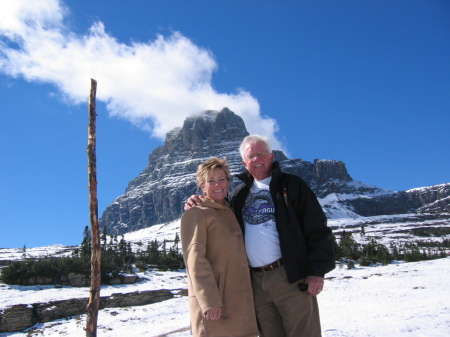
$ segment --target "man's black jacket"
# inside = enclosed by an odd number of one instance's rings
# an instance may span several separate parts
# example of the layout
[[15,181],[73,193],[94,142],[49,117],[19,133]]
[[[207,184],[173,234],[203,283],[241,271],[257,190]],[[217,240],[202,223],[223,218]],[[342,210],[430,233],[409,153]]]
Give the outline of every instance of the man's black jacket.
[[[274,162],[272,166],[272,179],[269,187],[275,207],[275,220],[278,231],[283,262],[285,266],[289,282],[293,283],[309,276],[318,276],[323,277],[328,272],[335,268],[335,258],[333,247],[331,230],[327,225],[327,219],[314,193],[301,178],[281,171],[278,163]],[[249,172],[246,171],[236,176],[243,181],[230,195],[230,200],[243,232],[245,231],[242,212],[245,202],[254,179]]]

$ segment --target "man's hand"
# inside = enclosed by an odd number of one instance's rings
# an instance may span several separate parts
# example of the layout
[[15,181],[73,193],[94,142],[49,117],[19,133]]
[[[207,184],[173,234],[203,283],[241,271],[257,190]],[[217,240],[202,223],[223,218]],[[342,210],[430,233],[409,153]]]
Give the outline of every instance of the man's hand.
[[191,208],[196,206],[200,204],[201,200],[199,195],[191,195],[191,196],[185,203],[184,207],[185,211],[189,210]]
[[313,296],[317,296],[323,289],[324,285],[324,279],[323,277],[311,276],[307,276],[306,281],[306,282],[308,285],[308,290],[309,294]]

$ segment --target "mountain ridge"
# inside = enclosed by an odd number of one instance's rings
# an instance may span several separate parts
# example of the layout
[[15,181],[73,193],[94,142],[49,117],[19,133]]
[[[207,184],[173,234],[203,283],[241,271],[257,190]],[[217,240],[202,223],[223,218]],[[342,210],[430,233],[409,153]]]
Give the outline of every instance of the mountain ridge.
[[[191,195],[199,193],[195,181],[196,167],[206,159],[214,156],[227,158],[232,174],[236,174],[244,170],[238,148],[243,138],[249,134],[242,119],[228,108],[224,108],[220,111],[208,110],[195,116],[188,117],[181,126],[167,133],[164,143],[152,151],[148,158],[148,165],[137,177],[130,181],[124,194],[118,197],[105,209],[99,222],[101,226],[106,226],[109,234],[123,234],[178,219],[183,212],[184,201]],[[290,159],[281,151],[275,149],[274,154],[283,171],[300,176],[315,192],[329,218],[343,215],[350,217],[382,215],[417,212],[450,212],[450,184],[446,184],[403,191],[391,191],[353,180],[342,161],[325,159],[314,159],[313,163],[300,159]],[[231,188],[240,182],[234,179]]]

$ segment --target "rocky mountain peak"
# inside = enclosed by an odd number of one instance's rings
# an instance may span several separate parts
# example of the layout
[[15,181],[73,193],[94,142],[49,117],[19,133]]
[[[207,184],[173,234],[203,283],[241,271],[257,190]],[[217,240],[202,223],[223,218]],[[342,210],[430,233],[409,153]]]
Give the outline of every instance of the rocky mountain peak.
[[149,164],[153,161],[160,161],[160,152],[165,153],[171,157],[179,159],[179,156],[186,156],[193,158],[203,154],[209,154],[212,149],[219,148],[226,142],[235,142],[237,139],[241,139],[248,135],[243,120],[226,107],[219,111],[209,110],[195,116],[188,117],[184,122],[182,127],[174,129],[167,134],[164,144],[159,151],[154,151],[149,158]]
[[134,179],[129,183],[124,195],[120,196],[110,205],[105,210],[99,223],[111,233],[120,234],[176,219],[182,215],[184,201],[189,196],[197,192],[195,181],[195,175],[198,165],[211,156],[227,157],[232,173],[238,173],[244,169],[238,150],[241,140],[248,135],[243,119],[227,108],[224,108],[220,111],[209,110],[195,116],[188,117],[184,122],[182,127],[175,128],[167,134],[163,145],[155,149],[148,157],[148,166]]
[[[244,170],[238,149],[243,138],[249,134],[242,119],[226,107],[220,111],[207,110],[197,115],[186,118],[182,127],[178,127],[167,133],[164,143],[152,151],[148,158],[148,165],[141,174],[130,182],[124,194],[118,197],[105,209],[99,222],[102,227],[105,225],[109,234],[122,234],[178,219],[184,210],[184,202],[191,194],[198,194],[195,178],[198,165],[211,156],[226,157],[233,175]],[[299,159],[290,159],[281,151],[275,150],[275,157],[284,171],[300,176],[313,190],[319,198],[328,216],[347,214],[348,216],[392,214],[429,209],[436,211],[443,210],[441,206],[449,203],[435,201],[450,197],[450,189],[444,188],[432,193],[426,189],[409,193],[388,191],[366,184],[352,180],[343,162],[334,160],[315,159],[313,163]],[[239,183],[236,178],[232,185]]]

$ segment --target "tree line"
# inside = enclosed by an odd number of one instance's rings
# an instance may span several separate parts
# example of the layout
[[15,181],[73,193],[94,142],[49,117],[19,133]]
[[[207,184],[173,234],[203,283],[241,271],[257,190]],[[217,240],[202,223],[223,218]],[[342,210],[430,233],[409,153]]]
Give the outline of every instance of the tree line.
[[[364,226],[361,226],[361,233],[364,243],[358,243],[354,238],[352,233],[344,230],[340,233],[340,238],[339,242],[334,238],[334,247],[336,255],[336,259],[347,264],[349,268],[353,268],[356,262],[363,266],[369,266],[377,263],[385,265],[397,260],[401,260],[407,262],[411,262],[443,258],[447,257],[450,249],[450,239],[432,240],[415,240],[402,243],[390,242],[389,246],[380,243],[374,238],[366,238]],[[439,236],[450,234],[450,228],[440,228],[418,229],[413,231],[415,235],[424,237]]]
[[[175,235],[172,245],[168,247],[169,241],[165,240],[159,243],[156,239],[150,242],[142,249],[142,243],[138,243],[139,248],[134,253],[130,243],[126,241],[123,235],[119,241],[117,235],[109,236],[104,226],[101,238],[101,276],[102,284],[106,284],[121,273],[134,273],[133,265],[141,271],[151,268],[156,268],[162,270],[175,270],[185,268],[182,254],[179,249],[180,240],[178,234]],[[73,273],[90,277],[91,241],[89,229],[87,225],[83,232],[83,238],[80,246],[74,250],[71,256],[65,257],[56,257],[49,255],[37,258],[26,258],[26,249],[24,245],[24,260],[12,261],[8,266],[1,269],[0,280],[7,284],[29,284],[30,280],[38,278],[52,279],[54,284],[61,283],[61,277]]]
[[[358,243],[354,238],[352,233],[344,230],[339,235],[339,241],[334,235],[334,248],[337,260],[347,264],[348,268],[354,267],[356,262],[363,266],[369,266],[375,264],[381,264],[385,265],[397,260],[408,262],[420,261],[447,257],[450,246],[450,239],[434,240],[418,240],[401,243],[392,242],[387,246],[379,242],[374,238],[366,238],[363,225],[360,232],[364,242]],[[185,268],[183,258],[179,248],[180,241],[177,233],[173,241],[164,240],[160,243],[156,240],[150,241],[145,248],[142,243],[137,243],[139,248],[134,252],[130,243],[125,240],[123,234],[119,241],[117,235],[109,236],[104,227],[101,238],[101,279],[103,284],[122,273],[134,273],[133,266],[142,271],[152,268],[156,268],[160,270],[176,270]],[[53,279],[55,284],[60,283],[61,276],[72,273],[90,276],[91,241],[89,228],[86,226],[83,233],[83,239],[80,246],[74,250],[71,256],[57,258],[49,255],[33,259],[26,259],[19,261],[13,261],[1,270],[0,280],[7,284],[27,284],[31,278],[44,277]],[[450,228],[442,227],[441,228],[421,229],[414,230],[415,235],[426,237],[433,236],[442,236],[450,234]],[[27,250],[24,246],[24,257]]]

